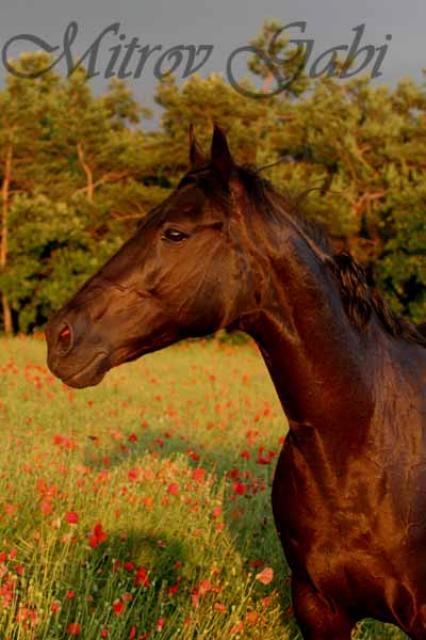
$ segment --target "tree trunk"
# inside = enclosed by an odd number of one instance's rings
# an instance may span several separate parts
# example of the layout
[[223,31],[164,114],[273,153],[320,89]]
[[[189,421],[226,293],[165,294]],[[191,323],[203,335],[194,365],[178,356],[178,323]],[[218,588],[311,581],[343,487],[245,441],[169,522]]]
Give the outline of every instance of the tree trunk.
[[90,202],[94,201],[93,200],[94,194],[94,185],[93,172],[91,168],[85,159],[83,147],[81,141],[77,145],[78,156],[80,163],[86,176],[87,181],[86,186],[87,197]]
[[[12,145],[8,145],[6,155],[3,181],[1,195],[2,193],[2,209],[1,230],[0,253],[0,266],[3,271],[7,265],[8,253],[8,217],[10,201],[10,188],[12,169],[12,156],[13,154]],[[4,332],[8,335],[12,334],[13,329],[11,309],[7,295],[3,292],[1,296],[3,315]]]
[[4,330],[5,334],[10,336],[13,332],[13,328],[11,308],[8,299],[5,294],[2,294],[2,302],[3,318]]

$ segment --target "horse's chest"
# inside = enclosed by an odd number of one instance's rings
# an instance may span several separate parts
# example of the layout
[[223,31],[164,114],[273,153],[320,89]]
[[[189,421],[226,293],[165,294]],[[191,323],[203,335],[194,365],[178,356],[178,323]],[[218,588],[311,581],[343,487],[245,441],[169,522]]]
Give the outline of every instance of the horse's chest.
[[348,466],[343,459],[333,464],[313,432],[302,441],[292,437],[287,442],[278,462],[273,489],[273,506],[276,522],[285,550],[287,558],[293,570],[305,571],[320,581],[338,577],[342,581],[346,580],[349,572],[352,579],[366,571],[370,571],[376,566],[379,575],[385,571],[396,549],[400,549],[402,543],[401,522],[403,515],[395,507],[387,473],[379,466],[353,458]]

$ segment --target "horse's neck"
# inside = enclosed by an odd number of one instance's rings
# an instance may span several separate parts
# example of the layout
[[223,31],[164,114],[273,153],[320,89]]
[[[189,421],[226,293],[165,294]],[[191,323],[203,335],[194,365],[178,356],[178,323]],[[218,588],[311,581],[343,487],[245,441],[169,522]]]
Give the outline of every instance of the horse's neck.
[[371,338],[360,334],[351,324],[344,311],[337,284],[327,266],[302,239],[291,233],[286,237],[285,256],[270,259],[268,273],[264,267],[261,279],[263,283],[262,305],[256,312],[248,316],[244,327],[258,343],[282,404],[291,424],[307,424],[335,434],[336,430],[344,428],[349,406],[353,417],[357,414],[358,421],[368,422],[373,400],[370,382],[374,360]]

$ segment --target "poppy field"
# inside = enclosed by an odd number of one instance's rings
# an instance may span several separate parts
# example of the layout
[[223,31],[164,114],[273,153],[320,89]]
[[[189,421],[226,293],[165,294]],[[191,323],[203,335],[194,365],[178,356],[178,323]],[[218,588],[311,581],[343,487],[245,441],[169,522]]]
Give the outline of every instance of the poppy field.
[[[217,639],[293,640],[300,637],[292,616],[289,575],[275,531],[270,503],[270,492],[275,464],[286,434],[287,424],[262,361],[253,344],[233,345],[215,340],[184,343],[111,371],[98,387],[74,392],[47,372],[43,338],[21,338],[0,341],[0,640],[112,639],[116,640]],[[357,632],[357,639],[395,639],[405,637],[393,628],[364,620]]]

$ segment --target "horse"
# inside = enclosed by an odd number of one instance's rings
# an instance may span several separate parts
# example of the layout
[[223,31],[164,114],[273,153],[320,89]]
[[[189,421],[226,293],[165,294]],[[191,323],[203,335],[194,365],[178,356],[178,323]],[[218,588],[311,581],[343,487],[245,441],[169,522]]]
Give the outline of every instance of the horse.
[[347,252],[333,252],[324,233],[290,208],[284,196],[254,170],[235,163],[224,131],[215,125],[209,157],[205,157],[192,131],[190,135],[190,167],[171,195],[147,214],[133,236],[47,323],[48,367],[66,384],[77,389],[98,384],[109,369],[189,337],[207,336],[220,329],[245,331],[257,342],[289,423],[289,432],[277,463],[272,489],[274,521],[291,571],[292,607],[305,640],[348,640],[355,624],[366,616],[395,625],[415,640],[426,639],[426,334],[391,311],[362,269]]

